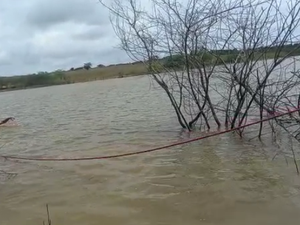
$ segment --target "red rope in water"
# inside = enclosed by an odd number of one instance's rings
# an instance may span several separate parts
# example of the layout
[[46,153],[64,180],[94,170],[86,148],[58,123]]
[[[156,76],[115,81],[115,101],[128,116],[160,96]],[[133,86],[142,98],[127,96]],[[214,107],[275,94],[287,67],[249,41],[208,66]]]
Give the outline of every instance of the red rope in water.
[[169,148],[193,142],[212,137],[220,135],[251,126],[264,122],[293,113],[298,112],[300,108],[296,108],[296,109],[267,118],[257,121],[243,125],[234,128],[203,136],[190,139],[187,140],[166,145],[150,149],[132,152],[112,155],[102,156],[89,157],[69,158],[48,158],[30,157],[14,156],[4,155],[0,155],[0,158],[18,160],[44,161],[75,161],[94,160],[107,159],[116,158],[135,155],[152,152]]

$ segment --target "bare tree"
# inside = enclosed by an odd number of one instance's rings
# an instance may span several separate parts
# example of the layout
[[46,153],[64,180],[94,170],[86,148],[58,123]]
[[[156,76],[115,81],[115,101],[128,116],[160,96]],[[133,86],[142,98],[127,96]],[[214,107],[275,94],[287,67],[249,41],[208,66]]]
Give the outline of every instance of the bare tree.
[[[250,115],[262,118],[264,112],[272,114],[280,107],[295,104],[295,100],[292,96],[298,94],[296,89],[300,81],[296,68],[290,70],[292,64],[297,63],[289,57],[300,54],[300,46],[297,35],[300,19],[300,0],[295,0],[288,3],[274,0],[258,0],[254,1],[240,0],[236,1],[214,0],[199,1],[195,0],[182,1],[176,0],[150,0],[146,2],[135,0],[114,0],[110,6],[100,1],[110,12],[112,25],[121,42],[121,48],[136,61],[142,61],[147,64],[150,76],[166,93],[177,116],[179,124],[184,128],[191,130],[197,127],[201,129],[209,129],[213,126],[219,128],[223,125],[233,128],[246,122]],[[258,135],[261,136],[262,124]]]

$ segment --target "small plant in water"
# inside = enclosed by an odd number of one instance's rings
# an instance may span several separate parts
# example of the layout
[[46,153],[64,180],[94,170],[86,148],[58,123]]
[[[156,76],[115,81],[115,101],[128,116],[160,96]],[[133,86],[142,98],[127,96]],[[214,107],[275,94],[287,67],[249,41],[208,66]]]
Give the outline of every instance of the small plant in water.
[[46,204],[47,216],[47,223],[44,222],[46,221],[43,221],[43,225],[51,225],[52,223],[50,217],[48,204]]

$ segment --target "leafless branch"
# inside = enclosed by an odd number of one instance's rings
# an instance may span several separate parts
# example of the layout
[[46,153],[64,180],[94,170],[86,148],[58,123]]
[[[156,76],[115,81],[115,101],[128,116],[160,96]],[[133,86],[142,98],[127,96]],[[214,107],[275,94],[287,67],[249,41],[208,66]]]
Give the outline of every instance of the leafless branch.
[[[274,114],[280,107],[295,106],[299,100],[289,96],[299,96],[298,89],[300,78],[296,68],[292,68],[297,62],[290,57],[300,54],[300,46],[298,29],[300,21],[300,0],[287,2],[274,0],[240,0],[236,1],[214,0],[197,1],[193,0],[184,1],[176,0],[151,0],[144,2],[137,0],[116,0],[109,6],[100,1],[110,12],[112,25],[121,43],[120,47],[128,53],[135,60],[143,61],[149,69],[149,74],[153,79],[164,91],[168,97],[176,115],[179,123],[184,128],[190,130],[198,128],[202,129],[219,128],[224,125],[233,128],[247,122],[251,116],[262,119],[265,114]],[[261,123],[257,137],[261,136],[263,127]]]

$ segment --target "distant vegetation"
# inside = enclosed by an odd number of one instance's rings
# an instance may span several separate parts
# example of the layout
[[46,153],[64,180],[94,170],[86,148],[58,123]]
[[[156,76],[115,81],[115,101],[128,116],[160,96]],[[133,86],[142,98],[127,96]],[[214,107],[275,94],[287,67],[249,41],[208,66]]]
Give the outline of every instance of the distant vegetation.
[[[230,49],[228,50],[222,50],[198,51],[194,54],[190,54],[189,57],[196,61],[206,64],[211,64],[215,65],[216,64],[229,63],[233,63],[240,62],[243,58],[244,53],[236,49]],[[185,64],[185,60],[184,55],[176,55],[170,56],[163,58],[163,67],[168,68],[173,68],[184,69]],[[253,53],[253,58],[259,59],[262,55],[266,58],[270,59],[275,57],[276,51],[278,47],[274,46],[275,47],[258,48],[254,52],[251,48],[250,52]],[[285,45],[281,51],[280,55],[284,56],[290,52],[294,53],[289,55],[293,56],[300,55],[300,44],[291,44],[289,45]],[[217,62],[221,60],[224,62]]]
[[[106,66],[102,64],[93,67],[91,62],[86,63],[81,67],[71,68],[67,71],[62,70],[58,70],[51,72],[40,72],[28,75],[5,77],[0,77],[0,91],[9,90],[22,89],[55,85],[69,84],[74,83],[83,82],[106,79],[127,77],[130,76],[135,76],[148,74],[152,69],[163,72],[166,69],[176,69],[181,70],[185,66],[184,55],[179,54],[162,58],[155,57],[156,64],[150,68],[147,66],[147,62],[138,61],[138,62],[119,64],[114,64]],[[202,51],[197,52],[201,61],[208,64],[220,64],[216,61],[221,59],[225,62],[228,63],[236,62],[242,59],[243,53],[236,49],[232,49],[232,50]],[[300,51],[299,44],[285,45],[284,49],[281,52],[282,56],[297,48],[299,50],[293,52],[293,55],[300,55]],[[256,50],[260,57],[262,52],[265,52],[265,58],[273,58],[277,47],[269,48],[266,50],[262,48]],[[190,56],[197,59],[197,55],[191,53]],[[255,57],[254,53],[253,57]]]
[[0,77],[0,90],[3,91],[23,89],[29,88],[42,87],[54,85],[59,85],[75,83],[92,81],[104,79],[119,78],[129,76],[141,75],[147,73],[147,70],[145,64],[141,62],[132,63],[113,65],[105,66],[100,64],[96,67],[92,68],[90,63],[85,63],[83,67],[71,68],[67,71],[62,70],[58,70],[51,72],[40,72],[32,74],[26,75],[15,76],[7,77]]

